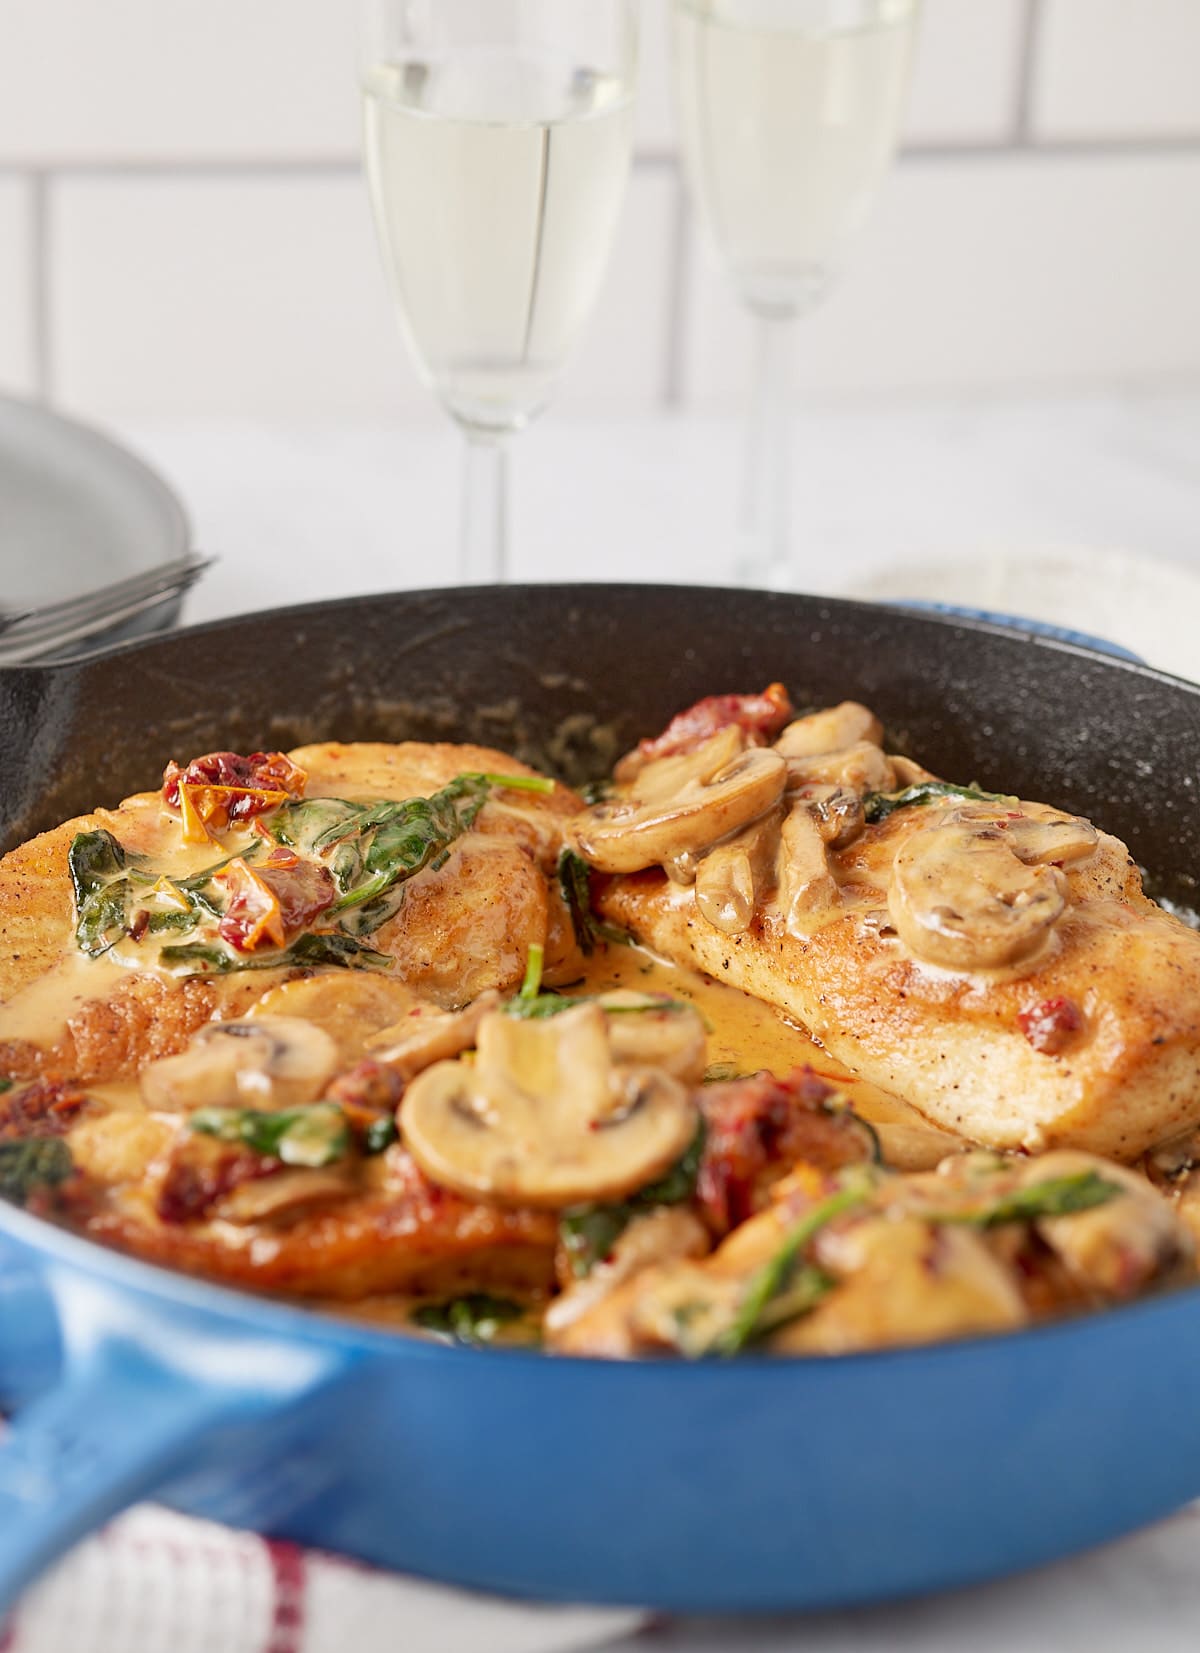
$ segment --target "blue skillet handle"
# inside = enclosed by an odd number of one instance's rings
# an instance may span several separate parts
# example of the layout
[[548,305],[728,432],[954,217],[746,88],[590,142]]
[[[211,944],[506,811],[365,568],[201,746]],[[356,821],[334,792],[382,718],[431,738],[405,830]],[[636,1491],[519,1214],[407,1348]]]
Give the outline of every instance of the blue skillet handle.
[[0,1620],[39,1573],[91,1530],[204,1459],[213,1447],[245,1462],[266,1429],[274,1441],[290,1418],[349,1372],[353,1358],[334,1348],[259,1336],[233,1323],[147,1304],[72,1270],[50,1282],[63,1327],[64,1365],[59,1385],[19,1412],[0,1444]]

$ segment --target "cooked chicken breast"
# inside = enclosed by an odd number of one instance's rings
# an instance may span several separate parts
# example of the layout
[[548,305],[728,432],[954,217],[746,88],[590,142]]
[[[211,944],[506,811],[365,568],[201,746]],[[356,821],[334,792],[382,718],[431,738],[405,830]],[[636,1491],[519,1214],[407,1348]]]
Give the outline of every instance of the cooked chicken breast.
[[[570,830],[578,849],[600,870],[618,875],[597,883],[602,915],[667,959],[684,962],[768,1001],[803,1024],[842,1064],[917,1108],[940,1128],[1003,1149],[1081,1148],[1127,1161],[1200,1120],[1200,937],[1146,898],[1133,860],[1119,840],[1049,807],[942,785],[912,763],[884,756],[879,726],[863,708],[840,708],[792,723],[772,748],[742,750],[735,730],[723,730],[703,749],[649,766],[613,800],[587,812]],[[774,772],[775,785],[748,798],[751,783]]]
[[[74,938],[76,914],[67,854],[77,833],[109,831],[127,851],[173,879],[185,879],[249,843],[246,830],[223,832],[218,843],[185,843],[180,818],[164,810],[161,795],[153,792],[72,820],[20,846],[0,860],[0,1074],[23,1079],[44,1072],[92,1083],[131,1076],[146,1062],[180,1049],[197,1028],[214,1016],[238,1016],[289,973],[286,968],[216,976],[171,974],[156,968],[154,948],[142,944],[146,967],[128,944],[96,959],[81,955]],[[552,794],[508,793],[488,799],[473,827],[457,841],[444,865],[428,867],[410,880],[399,911],[369,939],[373,948],[397,959],[396,977],[442,1006],[459,1005],[492,988],[506,991],[519,984],[531,942],[545,944],[548,981],[575,972],[574,936],[554,875],[564,820],[579,808],[578,798],[560,786]],[[528,776],[533,772],[500,752],[473,746],[322,743],[289,754],[308,775],[304,798],[403,799],[433,794],[463,773],[486,772]]]

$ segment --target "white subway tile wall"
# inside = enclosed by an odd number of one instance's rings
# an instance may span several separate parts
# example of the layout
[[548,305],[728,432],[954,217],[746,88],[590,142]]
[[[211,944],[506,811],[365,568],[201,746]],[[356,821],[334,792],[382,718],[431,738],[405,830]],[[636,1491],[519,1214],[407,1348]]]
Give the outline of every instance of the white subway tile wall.
[[[798,375],[808,389],[842,392],[859,388],[862,362],[870,361],[873,387],[881,390],[1072,385],[1096,377],[1098,363],[1111,381],[1179,380],[1200,368],[1197,295],[1200,291],[1200,234],[1178,237],[1167,254],[1162,231],[1179,201],[1200,201],[1200,152],[1193,155],[1049,156],[1033,168],[1014,155],[999,155],[973,165],[933,158],[901,169],[891,182],[839,291],[797,331]],[[751,324],[730,298],[724,281],[704,251],[691,265],[684,400],[711,409],[742,394],[752,357]]]
[[[0,388],[36,392],[96,418],[431,419],[438,416],[398,340],[375,254],[358,167],[353,0],[5,0],[0,9]],[[1177,380],[1200,372],[1200,0],[926,0],[903,156],[838,295],[801,330],[800,378],[813,389],[842,391]],[[725,406],[741,393],[749,332],[708,257],[680,181],[670,83],[669,0],[639,0],[644,24],[638,158],[618,246],[600,308],[558,402],[563,414]]]
[[1044,0],[1032,104],[1035,131],[1047,137],[1073,139],[1102,137],[1200,139],[1200,4],[1195,0]]

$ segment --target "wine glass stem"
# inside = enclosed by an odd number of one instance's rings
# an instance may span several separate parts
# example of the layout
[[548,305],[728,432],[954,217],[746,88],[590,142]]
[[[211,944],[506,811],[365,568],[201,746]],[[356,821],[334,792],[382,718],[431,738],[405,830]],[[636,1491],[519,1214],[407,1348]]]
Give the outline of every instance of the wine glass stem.
[[468,433],[466,438],[460,576],[465,584],[501,583],[507,578],[509,517],[508,482],[509,453],[507,443],[502,437],[484,437]]
[[786,575],[791,557],[793,370],[795,320],[790,317],[759,317],[755,374],[748,424],[743,516],[746,533],[745,574],[752,581],[769,582]]

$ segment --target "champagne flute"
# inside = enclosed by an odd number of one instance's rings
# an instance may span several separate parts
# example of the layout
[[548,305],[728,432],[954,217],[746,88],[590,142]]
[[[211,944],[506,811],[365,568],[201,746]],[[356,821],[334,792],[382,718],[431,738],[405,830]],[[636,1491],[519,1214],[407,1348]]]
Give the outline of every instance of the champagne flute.
[[920,0],[674,0],[675,71],[686,172],[711,238],[739,298],[757,320],[757,367],[748,434],[745,511],[748,534],[742,574],[765,583],[791,583],[791,374],[795,321],[823,300],[838,276],[849,246],[864,221],[896,148]]
[[367,0],[363,84],[366,173],[383,260],[404,333],[420,373],[465,433],[467,458],[460,574],[466,582],[501,580],[507,572],[507,441],[546,407],[591,312],[606,269],[630,167],[636,70],[636,0]]

